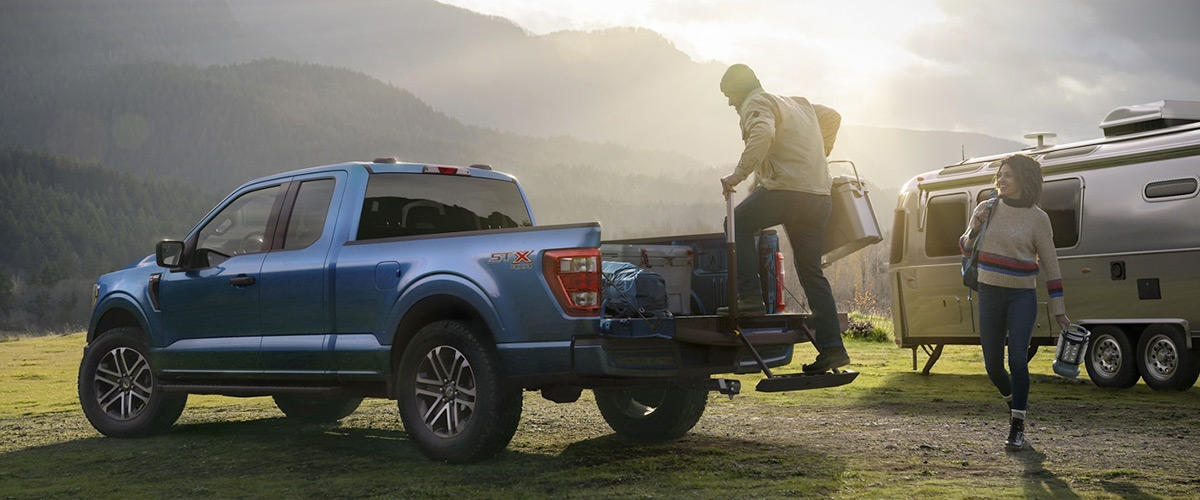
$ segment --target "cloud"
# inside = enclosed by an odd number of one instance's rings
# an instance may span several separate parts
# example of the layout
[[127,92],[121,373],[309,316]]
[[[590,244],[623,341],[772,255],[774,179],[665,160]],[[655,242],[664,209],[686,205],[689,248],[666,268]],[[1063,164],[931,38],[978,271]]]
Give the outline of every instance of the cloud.
[[1114,107],[1166,99],[1200,99],[1200,66],[1194,63],[1200,44],[1192,25],[1200,16],[1200,4],[1184,1],[1123,2],[1112,0],[966,2],[945,0],[940,4],[946,18],[909,38],[905,46],[924,60],[895,75],[883,86],[888,92],[875,98],[872,109],[883,124],[921,128],[978,131],[1016,140],[1027,132],[1046,131],[1059,133],[1061,142],[1099,137],[1098,122]]

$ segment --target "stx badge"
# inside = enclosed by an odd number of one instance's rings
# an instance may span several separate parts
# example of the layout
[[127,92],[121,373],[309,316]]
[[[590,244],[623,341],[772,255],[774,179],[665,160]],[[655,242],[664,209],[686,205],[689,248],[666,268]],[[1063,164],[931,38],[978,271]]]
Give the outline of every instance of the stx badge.
[[531,255],[535,250],[525,250],[523,251],[513,251],[492,253],[488,262],[489,264],[502,263],[510,263],[510,268],[516,270],[532,268],[532,262]]

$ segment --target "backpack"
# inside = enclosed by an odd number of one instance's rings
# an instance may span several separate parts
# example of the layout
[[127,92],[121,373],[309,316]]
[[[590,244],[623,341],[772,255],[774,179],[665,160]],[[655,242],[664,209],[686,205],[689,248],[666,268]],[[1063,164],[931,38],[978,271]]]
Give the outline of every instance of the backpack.
[[[834,146],[838,132],[840,128],[841,116],[836,110],[822,105],[810,103],[806,98],[798,96],[786,97],[780,97],[767,94],[780,99],[789,99],[802,107],[811,107],[814,111],[818,121],[824,144],[825,155],[828,156],[831,152]],[[781,121],[781,111],[778,103],[775,103],[775,119],[776,129],[778,129]]]
[[603,261],[602,265],[603,293],[605,312],[615,316],[627,318],[661,316],[668,313],[668,296],[665,278],[658,274],[641,268],[631,263]]

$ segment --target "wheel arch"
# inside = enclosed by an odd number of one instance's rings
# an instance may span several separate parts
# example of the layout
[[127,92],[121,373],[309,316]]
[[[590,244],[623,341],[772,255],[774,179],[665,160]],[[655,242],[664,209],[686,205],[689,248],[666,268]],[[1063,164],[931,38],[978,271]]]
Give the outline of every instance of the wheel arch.
[[[87,335],[87,342],[91,343],[102,333],[116,328],[125,327],[139,328],[144,334],[151,331],[149,324],[143,312],[139,306],[123,295],[116,295],[105,298],[95,310],[104,312],[97,316]],[[148,335],[147,341],[151,340]]]
[[474,283],[452,274],[424,279],[411,287],[401,295],[387,323],[393,326],[384,330],[391,332],[391,347],[389,369],[394,373],[405,349],[418,330],[430,323],[443,320],[455,320],[463,322],[494,345],[503,328],[493,303]]
[[1136,346],[1146,329],[1157,324],[1163,324],[1178,328],[1183,335],[1190,348],[1200,347],[1194,344],[1189,333],[1189,324],[1186,319],[1178,318],[1134,318],[1130,319],[1087,319],[1074,322],[1090,330],[1099,326],[1112,326],[1120,329],[1124,332],[1130,343]]

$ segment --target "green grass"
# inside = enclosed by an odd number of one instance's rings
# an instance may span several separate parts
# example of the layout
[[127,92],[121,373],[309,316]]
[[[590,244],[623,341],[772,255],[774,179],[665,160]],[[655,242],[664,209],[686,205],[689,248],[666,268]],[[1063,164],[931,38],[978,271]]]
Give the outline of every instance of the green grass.
[[[911,353],[890,343],[851,340],[846,343],[859,376],[854,384],[824,390],[764,394],[751,391],[760,375],[741,376],[745,393],[734,400],[714,398],[699,426],[681,441],[651,445],[630,443],[612,436],[586,392],[578,403],[556,405],[527,392],[521,426],[509,449],[496,458],[461,467],[427,461],[407,440],[392,401],[370,400],[338,426],[297,425],[286,421],[268,398],[191,397],[181,421],[165,435],[135,439],[103,438],[90,427],[76,401],[75,379],[84,341],[83,334],[0,341],[0,498],[832,498],[1155,498],[1192,496],[1196,486],[1195,460],[1182,468],[1158,466],[1149,457],[1197,453],[1200,398],[1196,389],[1182,393],[1157,393],[1140,384],[1126,391],[1105,391],[1086,384],[1065,382],[1051,374],[1048,347],[1033,360],[1035,408],[1045,408],[1039,436],[1043,451],[1017,458],[978,444],[973,436],[995,434],[997,396],[984,375],[977,347],[948,347],[929,377],[912,370]],[[1112,463],[1090,469],[1071,460],[1092,452],[1067,446],[1066,439],[1095,439],[1097,454],[1112,454]],[[779,372],[792,372],[816,354],[809,345],[798,346],[795,363]],[[1138,420],[1153,429],[1127,440],[1120,431]],[[891,437],[890,430],[918,426],[917,433]],[[1183,445],[1180,450],[1155,449],[1163,443]],[[857,442],[866,434],[882,437],[878,442]],[[1115,416],[1128,417],[1126,422],[1107,422]],[[1131,452],[1146,460],[1121,458]]]

